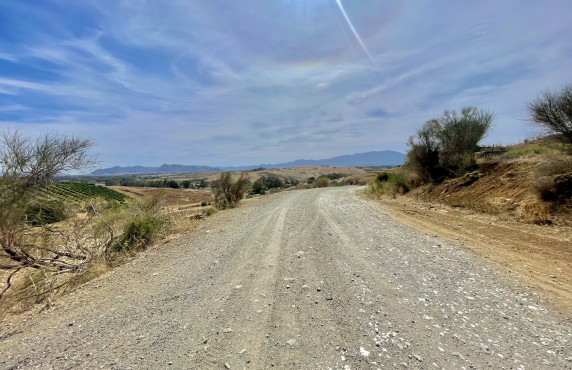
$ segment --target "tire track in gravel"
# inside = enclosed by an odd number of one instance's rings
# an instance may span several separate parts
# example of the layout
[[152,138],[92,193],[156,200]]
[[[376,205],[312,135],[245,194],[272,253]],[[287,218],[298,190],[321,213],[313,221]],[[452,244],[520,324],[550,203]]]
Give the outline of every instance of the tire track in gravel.
[[457,245],[418,232],[391,220],[380,205],[360,198],[355,187],[341,187],[288,192],[262,197],[249,205],[219,213],[202,222],[202,227],[165,245],[148,250],[133,261],[96,280],[59,301],[59,308],[12,327],[14,335],[0,340],[0,368],[156,368],[197,369],[246,368],[312,369],[441,368],[465,368],[564,369],[572,367],[572,328],[555,312],[544,308],[540,296],[505,277]]
[[[259,354],[265,341],[265,334],[271,326],[272,305],[275,301],[273,288],[276,277],[278,258],[284,223],[289,208],[288,204],[300,194],[289,194],[288,200],[283,200],[266,215],[248,227],[249,231],[245,234],[245,238],[238,243],[236,248],[241,250],[240,254],[229,268],[233,274],[230,281],[218,281],[216,285],[225,286],[227,293],[221,300],[221,304],[215,307],[217,314],[212,322],[203,322],[201,332],[209,333],[204,336],[210,338],[203,340],[204,352],[196,361],[212,368],[220,367],[221,360],[233,365],[238,361],[258,369],[265,358]],[[221,358],[221,353],[226,355]]]

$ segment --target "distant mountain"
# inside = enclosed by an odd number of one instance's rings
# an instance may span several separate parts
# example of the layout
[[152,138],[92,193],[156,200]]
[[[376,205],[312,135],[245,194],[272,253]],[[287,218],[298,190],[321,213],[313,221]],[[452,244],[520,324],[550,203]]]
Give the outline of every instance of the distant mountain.
[[339,156],[328,159],[314,160],[298,160],[290,162],[274,164],[263,164],[247,166],[227,167],[222,167],[218,168],[206,166],[166,164],[156,167],[135,166],[123,167],[116,166],[109,168],[96,170],[91,173],[92,176],[106,176],[129,175],[154,174],[176,174],[183,173],[225,171],[238,171],[249,170],[262,167],[265,168],[283,168],[305,166],[357,167],[372,166],[389,166],[402,165],[405,161],[406,155],[395,151],[373,151],[370,152]]
[[173,174],[199,172],[209,172],[220,171],[217,168],[206,166],[188,165],[164,164],[158,167],[132,166],[123,167],[117,166],[109,168],[95,170],[89,175],[96,176],[106,176],[129,175],[154,174]]
[[305,166],[321,166],[344,167],[386,166],[403,165],[407,156],[401,152],[389,151],[376,151],[339,156],[328,159],[314,160],[298,160],[290,162],[275,164],[263,164],[252,166],[226,167],[221,167],[220,170],[231,171],[248,170],[261,167],[266,168],[283,168]]

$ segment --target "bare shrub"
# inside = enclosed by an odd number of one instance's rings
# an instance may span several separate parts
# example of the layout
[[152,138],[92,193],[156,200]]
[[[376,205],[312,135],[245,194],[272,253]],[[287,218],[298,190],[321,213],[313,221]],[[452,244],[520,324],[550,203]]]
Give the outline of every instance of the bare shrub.
[[543,93],[533,101],[529,103],[528,107],[532,123],[543,130],[545,135],[549,135],[565,144],[572,144],[572,85],[567,85],[559,91],[552,91],[548,90]]
[[[50,283],[50,290],[57,289],[56,276],[68,273],[77,273],[83,269],[93,253],[100,249],[89,250],[84,241],[76,237],[79,233],[72,227],[70,232],[51,227],[51,223],[64,219],[67,211],[63,205],[42,201],[35,196],[35,191],[51,181],[53,177],[63,172],[82,169],[94,164],[94,159],[88,152],[93,144],[91,140],[72,137],[60,137],[53,134],[47,134],[34,138],[26,136],[19,131],[10,131],[3,134],[0,140],[0,169],[2,173],[0,180],[0,270],[4,270],[7,277],[4,288],[0,293],[0,300],[11,287],[18,274],[24,271],[36,271]],[[84,220],[78,227],[83,229],[88,221]]]

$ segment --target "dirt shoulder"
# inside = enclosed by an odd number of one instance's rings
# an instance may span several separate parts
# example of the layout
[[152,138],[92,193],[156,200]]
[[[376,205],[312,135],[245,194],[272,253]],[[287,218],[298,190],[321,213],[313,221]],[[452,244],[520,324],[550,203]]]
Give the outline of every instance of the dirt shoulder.
[[464,209],[450,207],[446,205],[424,201],[408,196],[402,196],[397,198],[383,197],[380,202],[386,206],[392,218],[426,233],[459,243],[476,255],[496,265],[500,271],[542,294],[550,305],[561,311],[568,317],[572,317],[572,227],[563,225],[543,226],[516,222]]

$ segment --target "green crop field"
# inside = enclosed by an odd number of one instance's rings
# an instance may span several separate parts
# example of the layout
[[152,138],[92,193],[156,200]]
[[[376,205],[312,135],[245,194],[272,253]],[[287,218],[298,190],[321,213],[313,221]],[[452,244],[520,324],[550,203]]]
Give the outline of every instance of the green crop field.
[[38,190],[37,196],[53,200],[68,200],[83,201],[95,198],[102,198],[109,201],[116,200],[114,201],[123,202],[128,198],[126,195],[105,187],[97,185],[83,183],[61,182],[55,182],[57,183],[52,183]]

